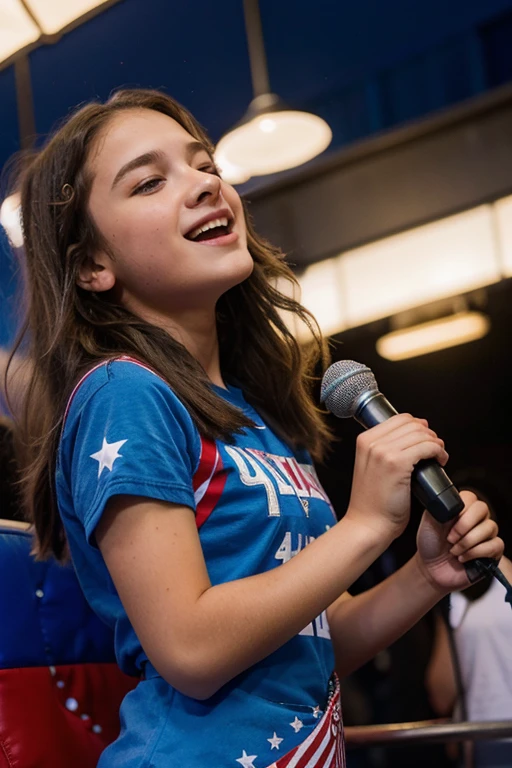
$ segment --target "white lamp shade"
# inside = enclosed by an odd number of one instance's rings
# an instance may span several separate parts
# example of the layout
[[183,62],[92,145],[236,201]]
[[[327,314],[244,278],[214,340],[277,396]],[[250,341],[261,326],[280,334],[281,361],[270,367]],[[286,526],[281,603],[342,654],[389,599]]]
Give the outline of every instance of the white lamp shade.
[[320,117],[306,112],[285,110],[267,113],[256,117],[231,131],[219,140],[216,152],[223,156],[233,166],[246,170],[251,176],[270,174],[301,165],[324,151],[331,142],[332,133],[327,123]]
[[58,33],[65,29],[74,22],[92,12],[113,4],[116,0],[23,0],[0,0],[0,64],[8,60],[18,52],[34,44],[44,35],[50,36]]
[[40,32],[37,26],[19,0],[0,0],[0,62],[4,61],[8,59],[19,50],[24,48],[35,42],[40,37]]
[[225,155],[217,150],[215,153],[215,163],[220,172],[222,179],[230,184],[240,184],[250,180],[250,173],[244,169],[234,165],[228,161]]
[[479,339],[485,336],[490,328],[490,319],[481,312],[462,312],[444,318],[438,319],[387,334],[379,339],[376,344],[377,352],[383,357],[392,361],[398,361],[444,349]]
[[44,33],[49,35],[57,33],[82,16],[94,9],[106,4],[105,0],[25,0]]
[[21,247],[23,243],[23,238],[21,222],[21,202],[19,193],[15,193],[4,200],[0,208],[0,224],[4,229],[7,235],[9,241],[13,247]]

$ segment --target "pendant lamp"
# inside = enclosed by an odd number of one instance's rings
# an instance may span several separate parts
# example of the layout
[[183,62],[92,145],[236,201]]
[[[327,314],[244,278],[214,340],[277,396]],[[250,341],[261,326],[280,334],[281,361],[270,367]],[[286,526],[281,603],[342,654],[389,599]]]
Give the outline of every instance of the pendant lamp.
[[259,9],[258,0],[244,0],[244,12],[254,97],[242,119],[220,139],[216,149],[215,158],[226,181],[233,183],[240,183],[253,176],[275,173],[301,165],[324,151],[331,142],[332,134],[330,127],[321,117],[308,112],[289,109],[270,89]]

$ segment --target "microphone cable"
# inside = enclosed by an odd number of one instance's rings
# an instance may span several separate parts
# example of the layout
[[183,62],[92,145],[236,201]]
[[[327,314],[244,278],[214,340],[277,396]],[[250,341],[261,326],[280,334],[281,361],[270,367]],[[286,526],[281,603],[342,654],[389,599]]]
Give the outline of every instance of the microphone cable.
[[512,608],[512,586],[511,584],[498,566],[497,562],[491,558],[476,558],[476,559],[465,564],[466,565],[475,564],[480,574],[486,573],[493,577],[503,585],[506,591],[505,600]]

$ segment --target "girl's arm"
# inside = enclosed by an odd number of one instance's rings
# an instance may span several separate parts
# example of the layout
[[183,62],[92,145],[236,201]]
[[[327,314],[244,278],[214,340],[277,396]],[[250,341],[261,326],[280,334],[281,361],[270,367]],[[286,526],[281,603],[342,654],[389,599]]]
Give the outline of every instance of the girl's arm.
[[315,618],[368,567],[390,542],[392,537],[383,529],[380,536],[352,519],[343,520],[301,551],[289,561],[267,572],[213,586],[210,581],[202,552],[193,512],[190,508],[137,497],[119,496],[111,500],[97,530],[97,540],[124,607],[142,645],[153,665],[168,682],[185,694],[198,699],[207,698],[235,676],[274,651],[298,633]]
[[197,698],[209,697],[232,678],[283,645],[337,599],[406,526],[410,509],[410,479],[413,466],[422,458],[435,457],[444,464],[448,458],[442,443],[423,421],[402,413],[358,436],[351,503],[344,519],[288,561],[267,572],[214,586],[210,582],[191,508],[138,497],[116,496],[110,500],[96,529],[96,540],[130,620],[151,662],[166,680],[185,694]]
[[[478,557],[490,557],[499,560],[503,553],[503,542],[497,535],[497,525],[490,517],[488,507],[470,492],[464,490],[461,494],[466,506],[454,522],[441,525],[425,512],[417,536],[418,550],[412,559],[391,576],[372,589],[354,598],[343,594],[327,611],[339,674],[345,676],[372,658],[380,651],[395,641],[410,628],[445,595],[452,591],[463,589],[470,585],[463,563]],[[504,568],[508,568],[510,563],[504,562]]]
[[378,653],[396,641],[436,604],[443,594],[437,590],[426,580],[415,556],[401,568],[372,589],[354,597],[345,592],[328,610],[327,614],[336,660],[336,669],[340,677],[346,676],[370,660]]
[[434,641],[430,659],[425,674],[425,685],[432,708],[439,716],[451,716],[454,708],[457,696],[457,689],[448,633],[448,629],[440,615],[435,615],[435,630]]

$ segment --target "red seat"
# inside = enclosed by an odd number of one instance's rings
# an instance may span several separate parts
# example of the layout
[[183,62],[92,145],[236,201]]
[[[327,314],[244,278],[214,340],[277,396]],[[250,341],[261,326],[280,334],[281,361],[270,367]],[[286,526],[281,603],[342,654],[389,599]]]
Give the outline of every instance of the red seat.
[[119,706],[126,693],[135,687],[138,681],[123,674],[115,662],[113,632],[95,616],[86,602],[71,564],[63,567],[54,561],[37,562],[30,554],[31,535],[27,525],[0,520],[0,768],[95,768],[101,752],[119,733]]

